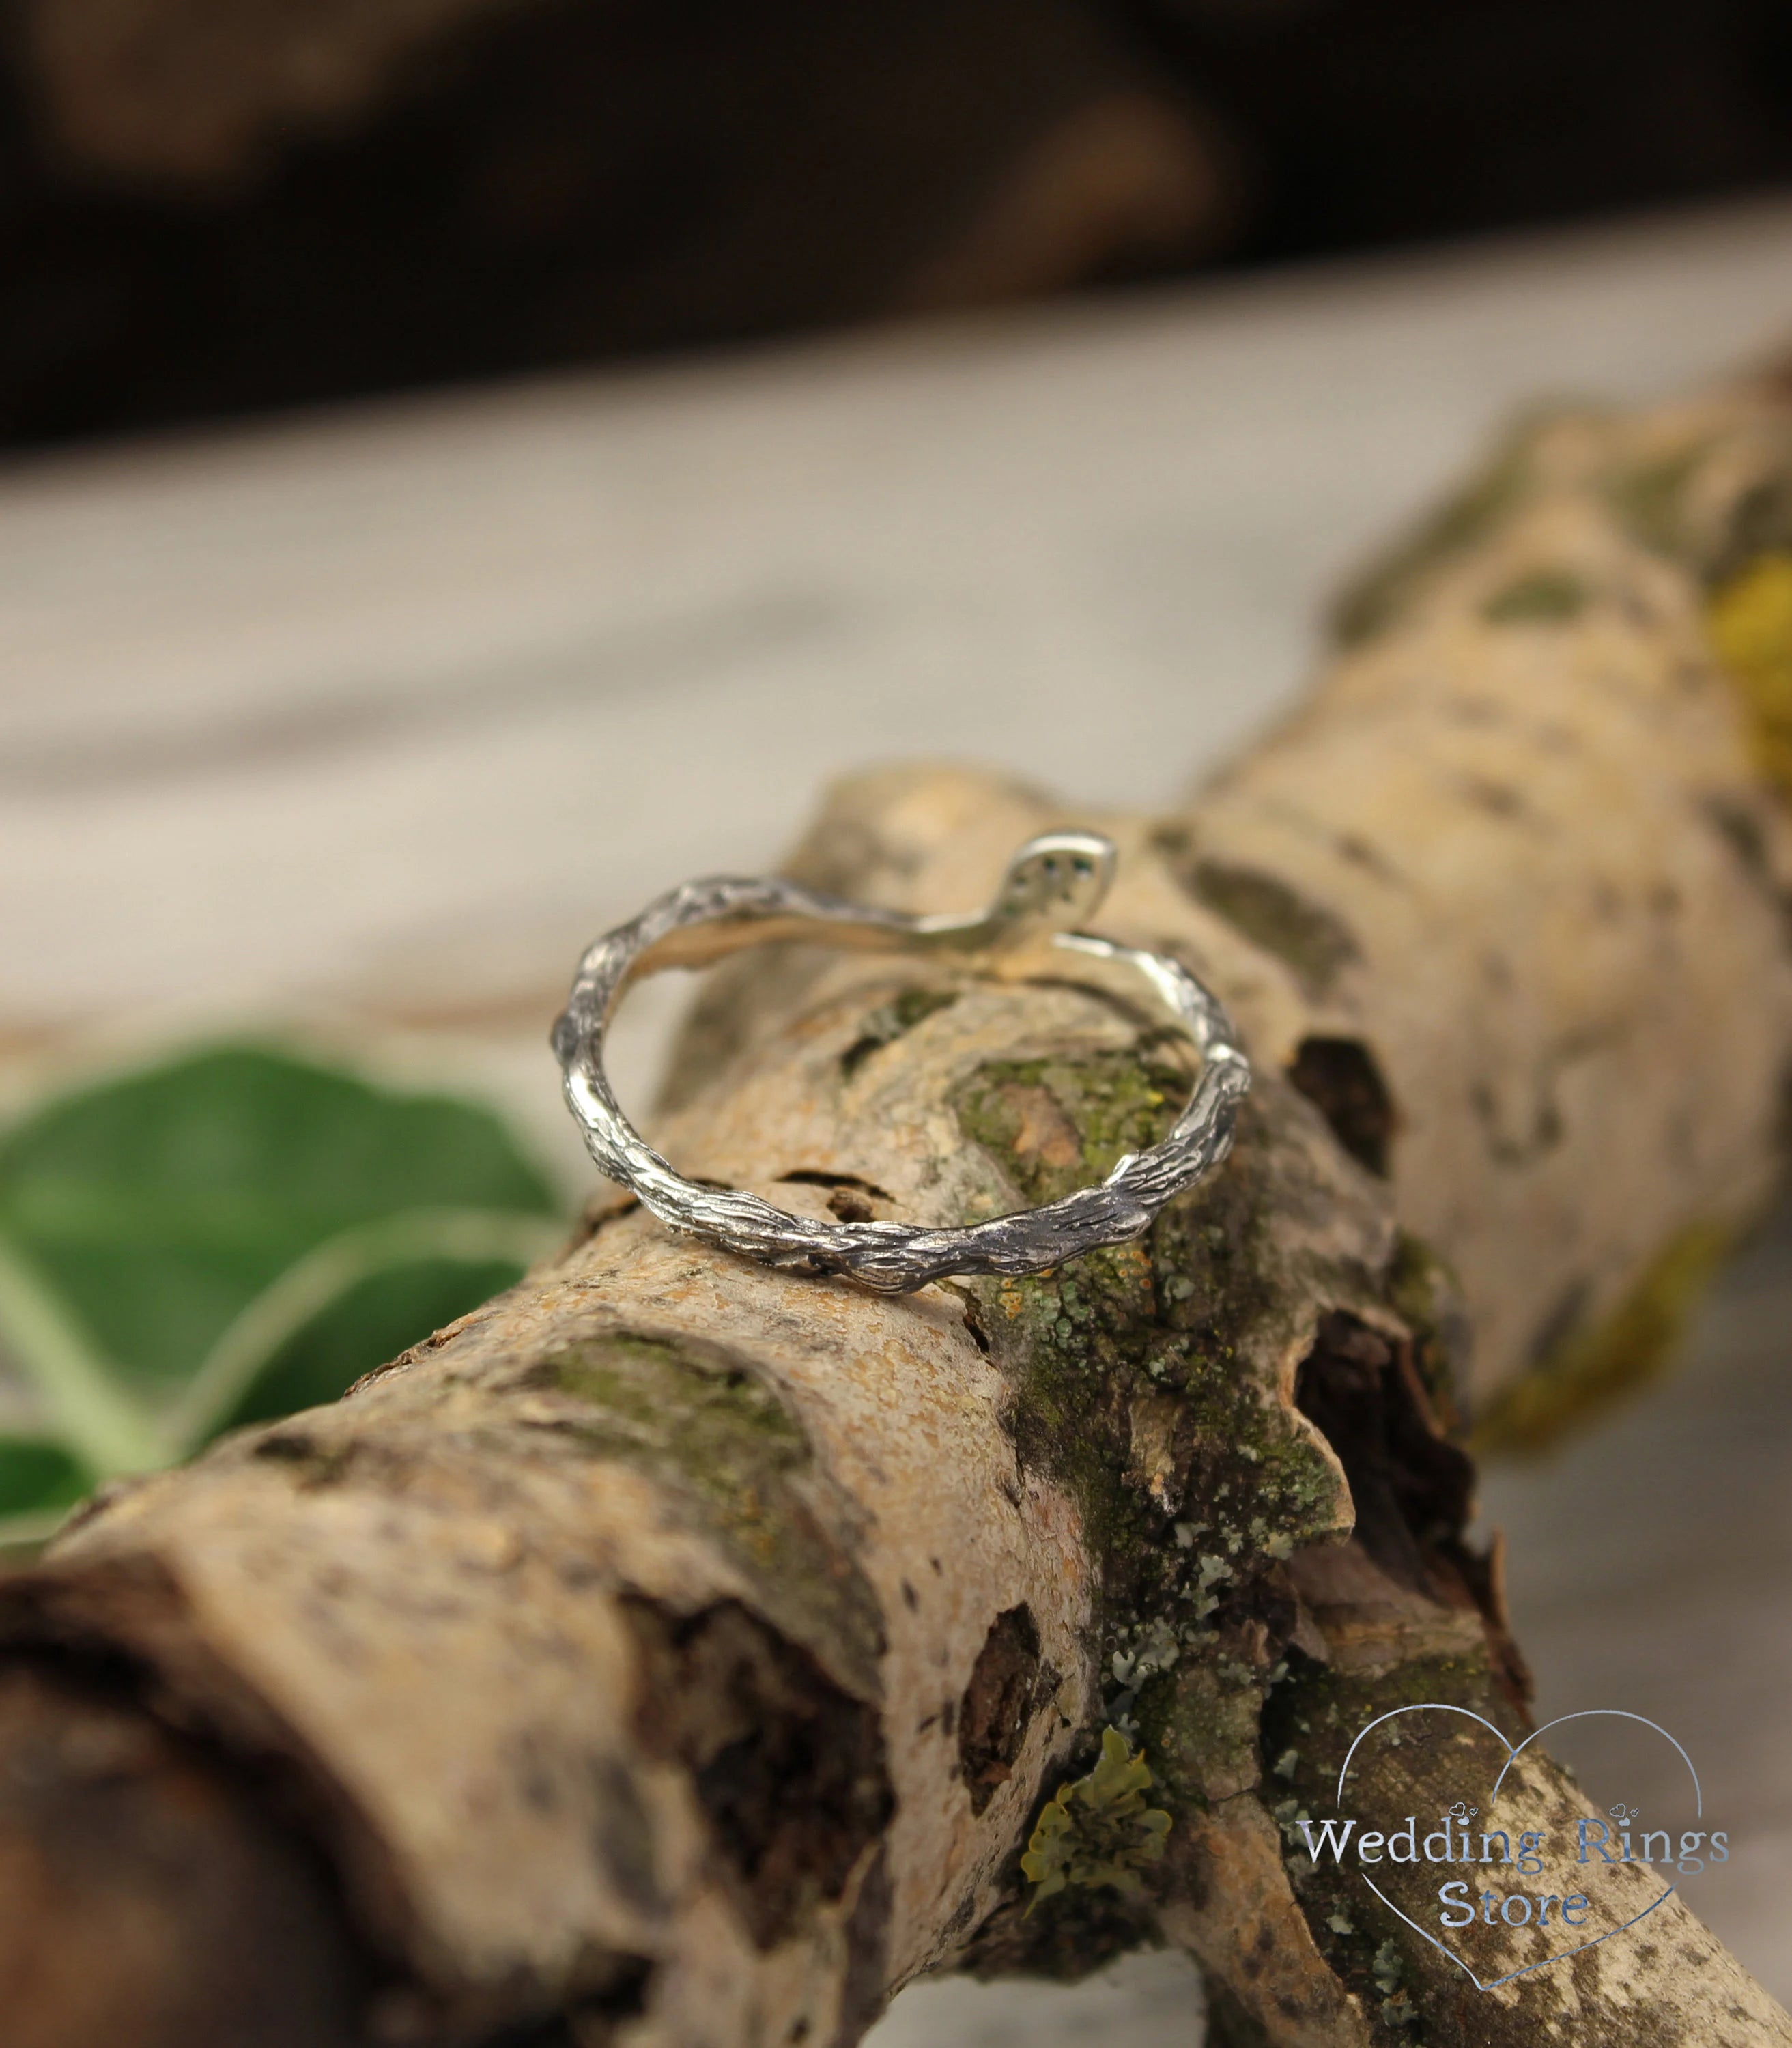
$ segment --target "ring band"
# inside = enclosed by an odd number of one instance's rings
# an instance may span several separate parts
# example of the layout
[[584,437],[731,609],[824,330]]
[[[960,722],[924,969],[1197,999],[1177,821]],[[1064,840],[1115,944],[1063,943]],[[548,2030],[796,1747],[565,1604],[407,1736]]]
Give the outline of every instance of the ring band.
[[[665,1224],[766,1265],[845,1277],[879,1293],[906,1294],[944,1276],[1027,1274],[1056,1266],[1086,1251],[1138,1238],[1167,1202],[1216,1167],[1228,1153],[1238,1104],[1250,1086],[1250,1067],[1220,1003],[1177,960],[1067,928],[1097,909],[1113,879],[1117,857],[1112,842],[1092,832],[1057,832],[1032,839],[1014,855],[991,908],[976,917],[914,916],[854,904],[777,879],[717,878],[691,882],[657,898],[637,917],[600,938],[584,956],[551,1040],[564,1070],[566,1100],[599,1170],[631,1192]],[[617,1001],[634,978],[669,967],[699,967],[751,944],[795,940],[840,947],[990,959],[1046,938],[1053,948],[1133,968],[1200,1050],[1203,1066],[1188,1104],[1162,1142],[1122,1158],[1105,1181],[1040,1207],[962,1226],[930,1229],[891,1222],[825,1223],[795,1216],[751,1193],[688,1182],[642,1139],[619,1108],[602,1065],[605,1033]]]

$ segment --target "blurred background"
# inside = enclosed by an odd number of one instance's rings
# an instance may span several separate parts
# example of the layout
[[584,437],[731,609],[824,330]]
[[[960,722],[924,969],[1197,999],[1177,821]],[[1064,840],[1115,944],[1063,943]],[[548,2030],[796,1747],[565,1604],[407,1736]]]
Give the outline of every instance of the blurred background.
[[848,9],[795,0],[8,0],[0,78],[0,433],[21,443],[1013,299],[1068,289],[1473,234],[1756,188],[1792,174],[1792,18],[1779,0],[863,0]]
[[[1166,804],[1294,700],[1317,656],[1325,600],[1348,570],[1443,487],[1506,417],[1540,396],[1643,401],[1792,341],[1792,14],[1769,0],[867,0],[851,9],[747,0],[10,0],[0,36],[0,1263],[22,1158],[66,1141],[44,1104],[226,1035],[276,1045],[388,1088],[489,1105],[515,1136],[473,1135],[532,1224],[589,1185],[544,1038],[583,945],[688,875],[774,864],[831,775],[894,755],[979,758],[1100,805]],[[1792,1996],[1792,1763],[1779,1744],[1792,1692],[1792,1220],[1768,1228],[1705,1313],[1685,1371],[1542,1462],[1488,1474],[1484,1519],[1507,1529],[1518,1631],[1538,1672],[1541,1716],[1615,1704],[1662,1721],[1689,1749],[1739,1847],[1692,1900],[1782,1999]],[[1199,2003],[1185,1966],[1157,1957],[1079,1990],[922,1985],[897,2001],[879,2048],[1196,2041]],[[645,1104],[679,991],[652,983],[630,1000],[613,1061],[626,1102]],[[0,1434],[27,1410],[0,1323]]]
[[1751,190],[1792,175],[1792,18],[1777,0],[7,0],[0,74],[0,435],[25,443],[960,307],[1212,268],[1244,268]]
[[1792,18],[1777,0],[10,0],[0,80],[0,435],[25,443],[614,356],[630,356],[1220,266],[1235,269],[1747,191],[1792,174]]

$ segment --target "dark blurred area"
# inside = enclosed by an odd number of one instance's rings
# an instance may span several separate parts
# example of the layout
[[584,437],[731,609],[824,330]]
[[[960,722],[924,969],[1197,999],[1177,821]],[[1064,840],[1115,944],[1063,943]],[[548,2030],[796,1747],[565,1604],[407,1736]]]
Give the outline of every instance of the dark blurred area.
[[23,444],[1182,273],[1564,219],[1770,185],[1792,176],[1792,11],[1783,0],[9,0],[0,88],[0,440]]

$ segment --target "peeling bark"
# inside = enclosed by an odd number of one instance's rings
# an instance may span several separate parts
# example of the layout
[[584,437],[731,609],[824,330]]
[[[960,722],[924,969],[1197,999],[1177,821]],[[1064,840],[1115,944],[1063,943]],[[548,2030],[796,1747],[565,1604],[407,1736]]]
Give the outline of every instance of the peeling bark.
[[[1100,822],[1123,848],[1105,930],[1185,958],[1232,1006],[1260,1072],[1230,1162],[1137,1242],[1023,1281],[974,1281],[892,1301],[728,1259],[600,1195],[566,1255],[323,1410],[228,1440],[187,1471],[115,1491],[0,1596],[0,1635],[14,1658],[125,1673],[142,1721],[254,1775],[270,1811],[328,1857],[341,1954],[367,1958],[366,2031],[378,2041],[851,2044],[897,1987],[929,1969],[1082,1972],[1141,1940],[1178,1941],[1200,1961],[1224,2038],[1289,2044],[1788,2042],[1792,2026],[1673,1898],[1634,1936],[1483,1992],[1375,1899],[1294,1853],[1287,1830],[1368,1720],[1418,1701],[1455,1703],[1520,1740],[1528,1682],[1503,1608],[1499,1557],[1469,1549],[1465,1419],[1539,1427],[1659,1352],[1705,1245],[1741,1228],[1772,1181],[1792,1025],[1788,829],[1761,764],[1774,702],[1717,666],[1705,607],[1792,541],[1789,424],[1771,385],[1635,421],[1561,415],[1528,429],[1487,479],[1350,607],[1353,636],[1305,712],[1174,817],[1091,820],[1023,789],[953,770],[890,770],[838,791],[793,864],[807,881],[903,906],[973,906],[1017,842],[1049,824]],[[692,1019],[655,1136],[683,1169],[814,1213],[952,1223],[1053,1197],[1162,1132],[1188,1082],[1181,1052],[1119,994],[1064,979],[1023,985],[789,950],[720,970]],[[1444,1737],[1378,1749],[1362,1767],[1366,1811],[1433,1813],[1488,1758]],[[1050,1796],[1065,1784],[1089,1882],[1035,1896],[1019,1859]],[[1514,1828],[1565,1825],[1572,1789],[1530,1750],[1503,1794]],[[1104,1728],[1143,1751],[1169,1834],[1099,1777]]]

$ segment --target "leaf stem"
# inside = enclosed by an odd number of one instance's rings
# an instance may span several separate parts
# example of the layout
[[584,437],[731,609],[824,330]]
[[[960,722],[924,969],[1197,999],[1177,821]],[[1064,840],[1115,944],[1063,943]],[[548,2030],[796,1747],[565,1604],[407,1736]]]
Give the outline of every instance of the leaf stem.
[[8,1550],[35,1548],[48,1542],[74,1511],[73,1507],[64,1506],[49,1509],[33,1511],[0,1517],[0,1555]]
[[200,1365],[163,1423],[173,1456],[189,1455],[227,1422],[261,1371],[307,1324],[353,1286],[388,1269],[435,1259],[461,1263],[511,1261],[526,1266],[551,1249],[565,1230],[560,1220],[498,1210],[435,1208],[406,1212],[348,1229],[311,1250],[248,1304],[223,1331]]
[[0,1344],[35,1387],[56,1429],[95,1473],[102,1476],[147,1470],[164,1464],[170,1455],[169,1442],[145,1409],[119,1387],[118,1369],[94,1346],[25,1261],[0,1237]]

